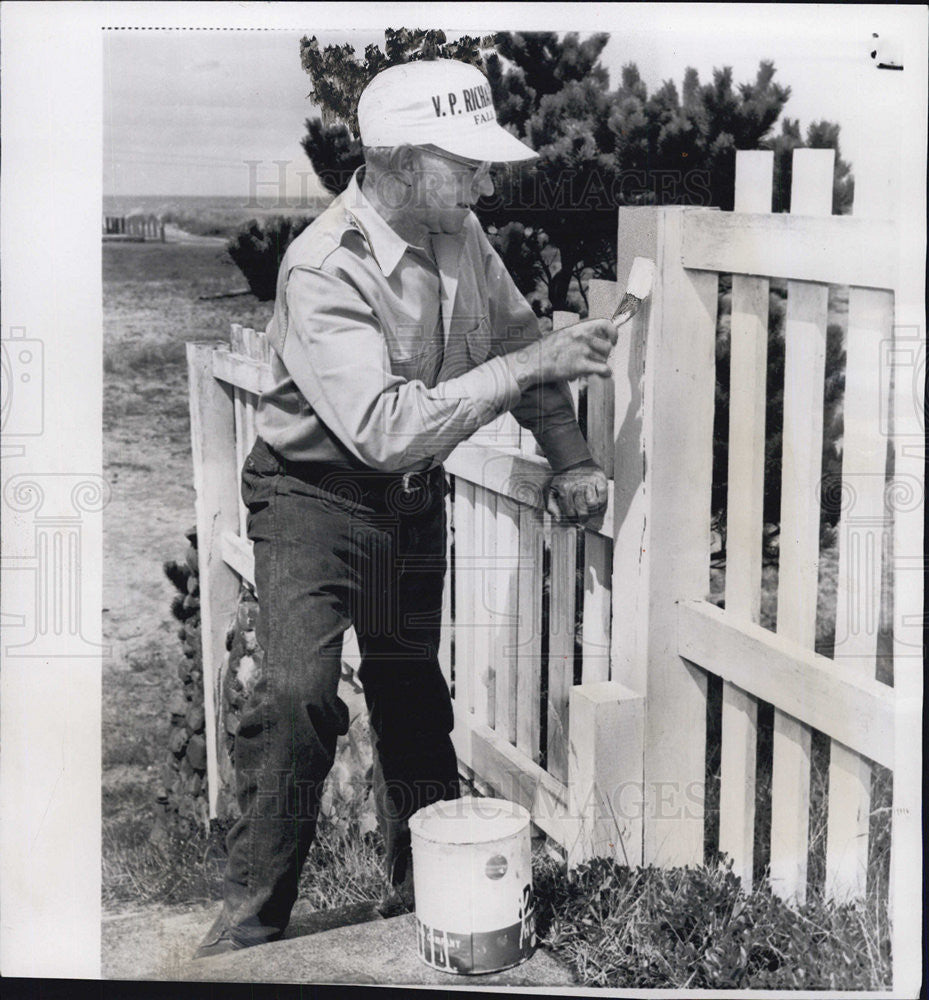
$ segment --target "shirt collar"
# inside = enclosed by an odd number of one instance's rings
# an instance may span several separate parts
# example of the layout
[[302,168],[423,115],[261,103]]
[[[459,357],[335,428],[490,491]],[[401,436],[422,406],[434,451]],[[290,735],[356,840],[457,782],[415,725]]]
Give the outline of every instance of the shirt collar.
[[364,169],[362,165],[353,175],[343,195],[344,205],[352,223],[357,227],[366,240],[373,255],[384,275],[389,276],[397,266],[406,250],[411,246],[397,234],[381,216],[362,192],[361,184]]

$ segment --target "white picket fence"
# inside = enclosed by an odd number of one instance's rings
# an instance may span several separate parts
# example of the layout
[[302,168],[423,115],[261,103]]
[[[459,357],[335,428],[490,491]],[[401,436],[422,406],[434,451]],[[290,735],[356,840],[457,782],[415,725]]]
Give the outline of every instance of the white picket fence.
[[102,234],[105,238],[122,239],[142,241],[150,240],[165,241],[165,226],[159,217],[151,215],[109,216],[104,216],[102,224]]
[[[735,212],[690,208],[620,208],[618,282],[590,282],[590,316],[610,316],[636,255],[657,261],[657,280],[651,300],[624,329],[613,355],[613,379],[592,378],[575,396],[585,411],[589,444],[611,479],[607,512],[583,530],[551,521],[542,504],[547,465],[509,414],[483,430],[449,457],[449,557],[441,661],[455,701],[454,740],[463,772],[479,785],[530,807],[536,823],[577,861],[596,853],[628,863],[696,864],[704,859],[708,675],[723,679],[719,844],[747,885],[752,883],[758,701],[774,705],[770,854],[770,882],[782,896],[803,899],[808,882],[811,730],[832,739],[828,788],[827,890],[837,896],[860,895],[866,886],[871,764],[894,769],[895,690],[875,678],[881,585],[881,539],[889,529],[886,400],[902,386],[878,360],[881,343],[893,343],[895,226],[879,216],[831,217],[832,151],[795,151],[791,215],[771,215],[772,153],[738,153]],[[210,802],[216,803],[215,688],[223,662],[224,634],[241,578],[252,580],[252,561],[238,489],[239,470],[253,440],[256,397],[269,383],[269,345],[262,334],[233,327],[232,345],[192,344],[188,347],[209,749]],[[835,657],[814,652],[828,285],[849,286],[842,484],[855,499],[842,513]],[[776,632],[759,625],[769,280],[788,279],[779,581]],[[732,273],[727,562],[724,610],[709,602],[710,518],[718,279]]]

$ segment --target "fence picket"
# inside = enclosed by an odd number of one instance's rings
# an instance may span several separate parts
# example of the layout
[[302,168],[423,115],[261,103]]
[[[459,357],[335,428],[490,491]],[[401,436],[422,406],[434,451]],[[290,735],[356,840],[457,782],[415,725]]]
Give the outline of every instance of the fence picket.
[[[614,466],[613,566],[612,597],[615,606],[623,609],[622,614],[614,617],[611,630],[611,678],[643,694],[647,687],[647,634],[643,626],[648,602],[647,554],[643,548],[643,538],[648,528],[648,499],[645,480],[646,463],[644,434],[646,345],[651,306],[648,302],[623,328],[623,333],[610,355],[616,387],[616,454]],[[620,226],[625,220],[625,212],[620,211]]]
[[604,681],[609,679],[610,630],[612,609],[612,547],[609,540],[592,532],[584,532],[584,588],[582,634],[582,683]]
[[[883,540],[890,527],[883,500],[887,441],[875,430],[881,426],[881,411],[890,388],[886,365],[875,364],[874,345],[889,341],[893,327],[893,296],[891,292],[851,288],[849,298],[843,442],[842,497],[847,499],[840,512],[836,623],[834,660],[857,676],[875,677],[878,632],[880,621]],[[871,766],[860,756],[838,742],[831,743],[826,862],[826,892],[838,898],[862,897],[866,891],[871,779]]]
[[[756,623],[760,617],[765,441],[765,414],[769,280],[736,275],[732,276],[728,475],[725,604],[728,613]],[[723,684],[721,738],[719,849],[732,859],[734,870],[747,890],[751,887],[753,866],[757,741],[757,701],[725,680]],[[773,187],[773,151],[738,151],[736,157],[735,212],[770,212]]]
[[[552,330],[556,331],[577,323],[580,318],[578,314],[567,311],[556,310],[553,313]],[[583,379],[575,379],[568,382],[568,387],[571,394],[575,415],[580,417],[580,390]]]
[[[785,331],[784,405],[777,632],[812,650],[815,644],[818,582],[821,465],[828,285],[789,281]],[[775,709],[774,716],[770,879],[775,892],[784,897],[805,900],[808,870],[811,728]],[[792,214],[829,215],[832,202],[833,150],[798,149],[794,151],[791,202]]]
[[455,703],[457,712],[468,713],[472,711],[473,693],[473,676],[475,668],[475,605],[478,592],[479,577],[475,569],[476,532],[475,517],[475,485],[458,477],[456,481],[454,514],[457,582],[455,597],[455,671],[456,690]]
[[[614,435],[614,417],[615,391],[613,378],[593,375],[588,378],[587,405],[587,441],[591,455],[604,471],[609,479],[613,479],[615,446]],[[611,317],[619,299],[617,282],[597,279],[591,279],[588,286],[589,319],[607,319]]]
[[549,609],[547,762],[549,772],[561,781],[566,781],[568,773],[569,719],[568,710],[570,690],[573,684],[574,668],[576,543],[577,533],[573,527],[553,524],[551,530],[550,557],[550,600]]
[[474,491],[474,521],[475,557],[473,583],[475,590],[472,649],[474,658],[472,668],[472,699],[475,721],[492,729],[494,725],[495,699],[494,665],[492,655],[494,647],[494,612],[496,596],[496,582],[493,570],[494,524],[496,516],[496,494],[482,486],[476,485]]
[[498,496],[492,554],[495,565],[490,570],[495,579],[496,601],[494,608],[496,615],[492,646],[492,663],[495,680],[495,702],[494,729],[504,739],[512,743],[515,739],[516,727],[517,660],[519,598],[519,514],[512,501]]
[[438,654],[439,665],[451,693],[453,686],[452,639],[454,627],[452,612],[453,564],[453,550],[454,507],[451,495],[445,497],[446,539],[446,562],[447,568],[443,586],[441,620]]
[[230,326],[230,350],[234,353],[248,357],[247,339],[246,328],[240,324],[233,322]]
[[[267,364],[267,348],[269,343],[264,333],[247,327],[244,332],[246,353],[252,359]],[[254,445],[257,435],[255,424],[258,397],[251,392],[245,398],[246,402],[245,417],[247,439],[246,440],[246,455]]]
[[[841,496],[849,500],[840,511],[835,647],[834,660],[860,677],[874,678],[881,611],[882,549],[891,532],[891,520],[884,504],[884,485],[887,455],[885,438],[875,431],[883,425],[884,405],[891,392],[888,365],[874,363],[874,345],[892,341],[895,301],[891,292],[852,287],[849,292],[845,390],[843,412],[843,458]],[[830,789],[826,853],[826,893],[835,898],[860,898],[866,893],[871,801],[871,767],[866,760],[834,740],[831,745],[829,780]],[[857,174],[853,214],[858,219],[886,220],[893,217],[894,188],[890,164],[885,162],[886,152],[870,151]]]
[[201,631],[208,797],[211,818],[216,816],[219,787],[217,728],[218,693],[225,657],[225,634],[239,591],[239,578],[222,558],[222,540],[224,533],[236,530],[239,492],[237,470],[233,396],[231,387],[213,378],[214,343],[187,343],[192,452],[195,489],[201,607]]
[[[237,470],[241,471],[250,446],[246,444],[247,436],[245,391],[239,387],[233,387],[236,466]],[[240,490],[238,502],[239,530],[241,536],[246,538],[247,518],[247,509],[242,499]]]
[[540,678],[541,638],[540,622],[543,534],[542,513],[527,505],[519,505],[519,558],[518,581],[516,729],[516,746],[535,762],[539,761],[540,739],[540,706],[541,691]]
[[245,400],[245,410],[244,414],[246,438],[245,452],[246,456],[251,450],[257,438],[256,423],[256,397],[252,394],[248,394]]
[[251,328],[245,328],[243,332],[244,338],[244,353],[249,357],[256,360],[263,360],[263,353],[261,341],[263,334]]

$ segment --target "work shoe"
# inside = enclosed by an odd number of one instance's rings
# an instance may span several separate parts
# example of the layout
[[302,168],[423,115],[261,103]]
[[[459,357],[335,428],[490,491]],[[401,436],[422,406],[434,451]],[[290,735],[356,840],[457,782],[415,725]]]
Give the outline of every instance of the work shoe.
[[218,939],[211,941],[204,940],[193,955],[193,960],[197,960],[240,950],[246,946],[239,944],[227,936],[221,935]]
[[201,942],[193,956],[193,960],[197,960],[227,953],[245,948],[246,944],[238,942],[233,939],[225,922],[225,910],[221,912]]

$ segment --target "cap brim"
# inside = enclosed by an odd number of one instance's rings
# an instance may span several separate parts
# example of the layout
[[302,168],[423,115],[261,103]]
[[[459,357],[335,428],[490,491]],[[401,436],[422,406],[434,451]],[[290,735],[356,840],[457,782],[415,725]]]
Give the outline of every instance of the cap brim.
[[496,122],[491,122],[481,128],[470,131],[465,135],[433,140],[433,144],[454,155],[491,162],[512,162],[536,158],[540,155]]

